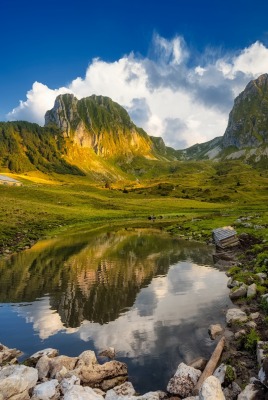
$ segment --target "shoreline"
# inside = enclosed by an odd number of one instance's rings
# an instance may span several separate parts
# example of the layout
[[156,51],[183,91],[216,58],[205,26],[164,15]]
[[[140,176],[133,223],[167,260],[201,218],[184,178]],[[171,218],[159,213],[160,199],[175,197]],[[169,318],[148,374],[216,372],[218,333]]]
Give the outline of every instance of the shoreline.
[[[227,285],[230,289],[231,300],[234,302],[234,309],[240,310],[245,313],[246,319],[234,319],[228,322],[223,334],[225,338],[225,346],[221,358],[221,362],[225,367],[225,377],[227,372],[229,375],[227,381],[224,377],[222,384],[222,389],[232,391],[247,388],[250,384],[252,390],[261,391],[259,395],[258,399],[262,399],[265,394],[268,393],[268,385],[267,387],[257,380],[261,364],[257,362],[258,357],[260,361],[261,346],[265,348],[261,353],[266,353],[266,345],[268,347],[268,323],[266,315],[268,311],[268,303],[266,309],[264,306],[265,297],[262,297],[268,293],[268,285],[267,274],[258,270],[265,270],[268,263],[268,259],[264,258],[268,247],[265,241],[246,234],[240,234],[240,245],[238,248],[221,252],[220,263],[215,267],[226,271],[226,275],[230,277]],[[168,397],[187,398],[185,397],[178,397],[178,394],[169,392],[164,395]],[[256,291],[248,293],[249,287],[254,286]],[[225,397],[232,399],[240,398],[239,397]],[[264,341],[264,345],[259,344]],[[255,384],[251,382],[255,379]]]

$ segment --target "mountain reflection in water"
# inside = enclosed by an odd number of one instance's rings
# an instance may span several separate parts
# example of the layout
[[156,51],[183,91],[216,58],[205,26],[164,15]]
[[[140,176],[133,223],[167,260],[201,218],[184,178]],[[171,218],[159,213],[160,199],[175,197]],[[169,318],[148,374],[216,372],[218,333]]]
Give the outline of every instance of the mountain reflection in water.
[[[98,351],[108,346],[115,346],[119,359],[128,363],[130,373],[137,390],[164,389],[168,379],[180,361],[189,362],[191,357],[200,356],[208,356],[214,344],[207,336],[207,327],[214,322],[223,322],[223,310],[229,303],[226,286],[226,278],[224,274],[210,267],[212,261],[210,248],[201,244],[182,241],[163,234],[156,230],[120,230],[103,233],[76,235],[64,239],[38,243],[32,249],[14,256],[8,261],[0,261],[0,316],[3,322],[0,328],[0,342],[21,349],[28,355],[38,349],[52,346],[60,349],[61,354],[76,355],[88,348]],[[15,327],[19,327],[19,336]]]

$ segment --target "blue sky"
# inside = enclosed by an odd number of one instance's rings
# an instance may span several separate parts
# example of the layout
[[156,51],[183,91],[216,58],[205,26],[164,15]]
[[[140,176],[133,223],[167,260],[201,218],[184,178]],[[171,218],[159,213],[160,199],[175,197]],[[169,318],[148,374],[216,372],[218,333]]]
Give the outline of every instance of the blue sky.
[[262,73],[268,72],[268,2],[264,0],[235,0],[231,1],[203,0],[173,0],[157,1],[147,0],[131,2],[124,0],[97,1],[71,0],[2,0],[0,6],[1,17],[0,32],[1,53],[0,72],[0,120],[25,119],[42,124],[45,110],[52,107],[57,94],[70,91],[80,98],[94,93],[108,95],[128,109],[135,122],[145,128],[150,134],[163,137],[167,143],[179,148],[223,134],[234,97],[244,88],[248,81]]

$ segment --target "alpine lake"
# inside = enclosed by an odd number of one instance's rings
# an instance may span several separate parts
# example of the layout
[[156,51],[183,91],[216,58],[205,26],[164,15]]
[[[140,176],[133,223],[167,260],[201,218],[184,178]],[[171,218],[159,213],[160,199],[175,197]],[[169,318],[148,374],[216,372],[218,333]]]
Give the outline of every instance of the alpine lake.
[[209,358],[216,344],[208,335],[208,325],[215,323],[225,324],[225,311],[231,304],[226,286],[227,278],[225,274],[213,267],[212,252],[214,248],[197,242],[185,241],[168,235],[157,229],[133,229],[129,228],[95,232],[83,232],[39,242],[30,249],[0,261],[0,342],[10,347],[15,347],[23,351],[22,361],[35,352],[48,347],[57,348],[62,355],[75,356],[88,349],[95,351],[100,363],[108,360],[98,357],[99,352],[110,346],[115,348],[117,360],[127,363],[130,380],[138,392],[142,393],[152,390],[164,390],[180,362],[188,363],[198,356]]

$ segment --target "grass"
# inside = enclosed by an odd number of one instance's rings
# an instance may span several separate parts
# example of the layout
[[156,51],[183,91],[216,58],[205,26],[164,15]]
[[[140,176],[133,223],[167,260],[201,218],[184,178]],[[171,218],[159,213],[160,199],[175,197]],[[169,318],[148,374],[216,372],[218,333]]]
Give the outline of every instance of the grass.
[[[252,232],[257,236],[268,239],[268,214],[266,205],[268,190],[268,175],[266,171],[261,172],[239,162],[218,163],[206,162],[180,162],[168,163],[144,160],[140,160],[136,167],[140,169],[137,180],[126,178],[135,165],[128,165],[125,179],[114,181],[109,185],[110,189],[105,187],[105,182],[94,182],[91,176],[79,176],[48,174],[34,172],[21,175],[8,175],[22,181],[23,185],[18,187],[0,185],[0,249],[19,250],[41,237],[84,226],[93,227],[101,225],[115,223],[127,226],[132,224],[147,225],[153,223],[147,219],[151,214],[156,216],[155,224],[160,224],[171,233],[203,240],[210,238],[212,229],[219,226],[234,225],[238,232]],[[250,218],[245,222],[237,222],[241,216]],[[262,227],[255,230],[255,226]],[[263,261],[258,258],[258,263]]]

